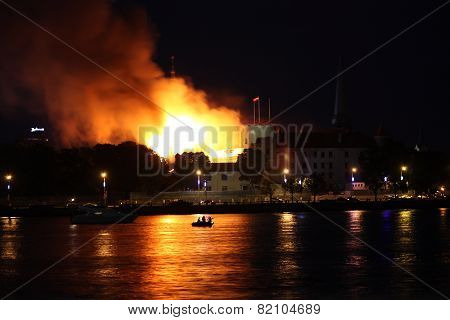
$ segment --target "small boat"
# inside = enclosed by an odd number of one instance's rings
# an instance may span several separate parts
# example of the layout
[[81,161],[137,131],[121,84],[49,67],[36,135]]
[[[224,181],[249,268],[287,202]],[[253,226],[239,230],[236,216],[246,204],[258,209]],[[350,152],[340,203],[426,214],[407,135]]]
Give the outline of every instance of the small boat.
[[72,224],[101,224],[132,223],[137,217],[137,215],[132,213],[123,213],[118,211],[111,208],[104,207],[86,206],[80,206],[72,217],[71,220]]
[[214,223],[211,218],[210,220],[204,221],[199,220],[194,222],[192,222],[192,227],[211,227],[215,224]]

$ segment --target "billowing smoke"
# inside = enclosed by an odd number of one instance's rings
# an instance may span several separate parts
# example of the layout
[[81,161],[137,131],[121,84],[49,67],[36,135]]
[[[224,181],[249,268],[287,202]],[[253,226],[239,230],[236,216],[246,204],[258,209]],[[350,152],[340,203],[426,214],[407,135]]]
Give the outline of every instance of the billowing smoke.
[[[65,146],[100,143],[118,143],[125,140],[137,140],[139,125],[165,126],[169,117],[161,108],[176,116],[182,116],[186,119],[195,119],[196,123],[231,125],[240,125],[239,113],[222,106],[211,106],[204,92],[195,89],[182,78],[168,79],[152,59],[155,47],[155,32],[142,8],[132,8],[105,0],[90,0],[62,1],[58,0],[24,1],[9,0],[10,4],[119,78],[120,81],[17,14],[0,4],[0,18],[3,27],[0,32],[0,96],[3,114],[18,113],[23,106],[29,112],[48,117],[58,142]],[[142,96],[147,96],[152,102]]]

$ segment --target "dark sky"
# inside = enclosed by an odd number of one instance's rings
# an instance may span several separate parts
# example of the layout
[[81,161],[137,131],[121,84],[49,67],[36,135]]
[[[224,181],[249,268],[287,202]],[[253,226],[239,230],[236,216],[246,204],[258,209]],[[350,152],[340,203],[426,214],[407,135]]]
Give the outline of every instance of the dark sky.
[[[271,97],[273,113],[277,113],[301,98],[336,74],[339,56],[343,57],[344,67],[350,65],[436,8],[445,1],[383,1],[293,1],[286,0],[270,1],[145,1],[150,16],[159,32],[157,60],[167,71],[171,54],[175,54],[177,72],[192,78],[195,85],[220,98],[226,93],[244,96],[250,100],[251,96]],[[350,110],[354,128],[372,134],[382,121],[386,131],[401,141],[412,145],[416,142],[420,126],[423,127],[423,140],[430,148],[449,149],[448,111],[450,106],[450,5],[448,5],[345,74],[344,81],[347,106]],[[335,83],[325,87],[281,117],[280,121],[301,123],[310,120],[319,126],[329,126],[332,113]],[[247,116],[251,118],[252,110],[250,104],[239,107],[248,109]]]
[[[264,1],[183,1],[129,0],[143,5],[159,35],[155,59],[165,70],[169,70],[169,57],[175,54],[177,73],[190,78],[196,87],[207,91],[214,100],[229,102],[229,96],[243,97],[242,102],[236,102],[230,107],[239,108],[250,120],[252,113],[250,98],[259,95],[266,101],[271,96],[273,116],[315,89],[336,74],[339,56],[343,58],[344,67],[352,64],[445,2],[441,0],[415,1],[398,0],[394,1],[377,0],[357,1],[296,1],[292,0]],[[355,67],[344,75],[346,105],[351,112],[353,128],[372,135],[381,122],[387,132],[400,141],[413,146],[422,126],[423,142],[431,148],[450,150],[448,117],[450,104],[450,4],[445,7]],[[311,121],[318,126],[325,127],[330,125],[333,108],[335,83],[323,88],[282,116],[278,121],[300,123]],[[42,121],[26,117],[19,119],[0,119],[1,141],[13,139],[25,128],[38,123],[45,125]]]

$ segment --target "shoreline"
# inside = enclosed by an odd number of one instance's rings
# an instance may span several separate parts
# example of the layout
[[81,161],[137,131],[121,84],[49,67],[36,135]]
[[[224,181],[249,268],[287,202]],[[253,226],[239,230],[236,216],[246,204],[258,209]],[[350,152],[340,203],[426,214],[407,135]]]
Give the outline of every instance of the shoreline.
[[[450,208],[450,200],[405,200],[380,201],[376,202],[372,201],[348,202],[332,201],[328,201],[301,203],[269,203],[227,204],[203,205],[170,205],[162,206],[148,205],[140,207],[136,206],[116,207],[126,212],[130,212],[137,209],[136,214],[141,215],[188,214],[215,214],[238,213],[250,214],[261,213],[292,212],[314,212],[313,208],[316,210],[325,212],[359,210],[390,210],[429,209]],[[15,207],[10,208],[6,207],[0,208],[0,217],[52,217],[71,216],[74,212],[73,208],[43,205],[41,206],[35,206],[15,208]]]

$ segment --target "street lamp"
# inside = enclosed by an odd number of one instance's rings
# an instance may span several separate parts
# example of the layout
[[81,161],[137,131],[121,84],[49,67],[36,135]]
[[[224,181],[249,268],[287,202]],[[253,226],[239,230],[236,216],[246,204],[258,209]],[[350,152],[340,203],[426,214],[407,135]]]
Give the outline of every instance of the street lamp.
[[352,167],[351,172],[351,181],[354,182],[355,180],[355,173],[357,172],[357,168],[356,167]]
[[284,183],[287,183],[287,176],[289,173],[289,169],[285,168],[283,171],[284,177]]
[[200,190],[200,178],[202,173],[201,170],[197,170],[196,172],[197,178],[197,188],[199,192]]
[[407,170],[407,166],[401,166],[401,171],[400,180],[403,181],[404,179],[403,172],[406,172]]
[[10,207],[11,204],[11,200],[10,202],[11,196],[11,182],[13,178],[14,177],[10,174],[7,174],[5,177],[5,178],[7,185],[7,202]]
[[196,172],[197,178],[197,185],[198,197],[198,201],[200,205],[200,190],[201,178],[200,180],[202,172],[202,171],[198,169]]
[[107,173],[102,171],[100,175],[103,180],[103,201],[106,208],[107,205],[107,194],[106,183]]
[[283,180],[285,185],[283,189],[284,191],[283,195],[284,201],[286,201],[286,197],[287,181],[287,175],[289,174],[289,170],[290,169],[286,168],[284,169],[283,170]]

